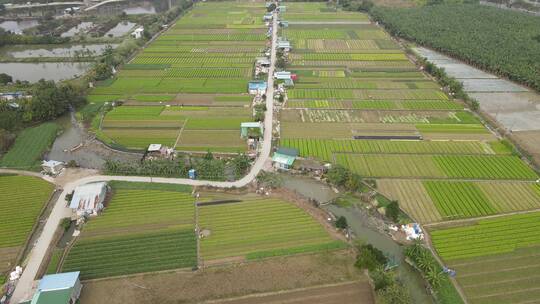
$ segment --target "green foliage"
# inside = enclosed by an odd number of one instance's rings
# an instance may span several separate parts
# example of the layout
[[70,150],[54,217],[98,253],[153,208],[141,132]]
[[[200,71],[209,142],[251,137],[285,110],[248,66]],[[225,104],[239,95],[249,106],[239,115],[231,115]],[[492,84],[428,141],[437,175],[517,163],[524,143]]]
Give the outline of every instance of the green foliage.
[[344,229],[348,228],[348,226],[347,219],[343,216],[341,216],[336,220],[335,225],[336,227],[340,229]]
[[399,220],[400,210],[398,202],[399,201],[393,200],[386,206],[386,216],[390,218],[392,221],[397,223]]
[[243,153],[242,153],[237,156],[233,158],[231,162],[233,168],[234,174],[237,179],[245,175],[251,165],[251,161],[248,156]]
[[540,89],[540,73],[538,73],[538,62],[540,62],[540,44],[532,38],[540,26],[540,20],[534,16],[516,12],[480,5],[448,5],[444,4],[412,8],[388,8],[378,7],[372,11],[375,19],[383,23],[386,29],[391,33],[444,52],[485,69],[495,72],[512,80],[524,83],[538,90]]
[[72,222],[70,218],[63,218],[60,224],[60,228],[61,226],[66,232],[70,227]]
[[[381,304],[411,304],[412,300],[410,295],[406,287],[404,287],[401,283],[397,282],[388,286],[382,290],[378,290],[377,293],[381,300]],[[455,302],[458,303],[460,302]]]
[[369,271],[369,275],[372,280],[373,280],[374,286],[375,291],[381,291],[386,289],[394,283],[394,279],[392,274],[389,272],[384,271],[383,267],[379,267]]
[[258,184],[263,186],[264,187],[274,188],[278,188],[282,186],[283,182],[283,178],[278,174],[270,172],[262,171],[256,177]]
[[57,271],[58,265],[62,256],[63,252],[63,249],[58,248],[54,248],[52,251],[48,266],[47,265],[46,274],[55,274]]
[[124,162],[113,160],[106,160],[104,167],[104,173],[111,175],[128,175],[151,176],[176,177],[186,177],[188,169],[181,163],[175,161],[163,160],[156,160],[132,163]]
[[5,85],[8,83],[13,82],[13,78],[9,75],[5,73],[0,73],[0,84]]
[[374,271],[378,268],[384,267],[388,261],[386,257],[383,252],[369,244],[365,245],[361,245],[359,248],[359,253],[356,261],[355,266],[361,269],[366,269],[370,271]]
[[16,137],[15,134],[3,129],[0,129],[0,153],[5,153],[14,142]]

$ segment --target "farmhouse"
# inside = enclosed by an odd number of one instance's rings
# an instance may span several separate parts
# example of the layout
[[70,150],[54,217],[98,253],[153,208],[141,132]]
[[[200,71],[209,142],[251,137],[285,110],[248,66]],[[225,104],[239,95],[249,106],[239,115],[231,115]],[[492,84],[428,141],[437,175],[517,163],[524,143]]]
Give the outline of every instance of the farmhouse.
[[63,273],[48,275],[44,276],[40,281],[36,291],[31,300],[20,303],[29,304],[72,304],[76,303],[80,295],[82,285],[79,280],[80,272],[75,272]]
[[92,183],[79,186],[75,188],[72,199],[69,206],[78,217],[88,215],[92,216],[97,214],[103,207],[103,203],[105,199],[107,191],[107,184],[104,182],[100,182],[96,183]]
[[297,149],[287,148],[280,147],[274,154],[272,158],[272,161],[274,168],[279,169],[285,170],[289,170],[291,168],[299,153]]
[[283,49],[287,51],[291,50],[292,48],[292,47],[289,41],[285,39],[280,37],[277,42],[277,48],[279,49]]
[[254,81],[250,81],[248,85],[248,90],[249,94],[255,95],[259,94],[263,94],[265,93],[267,88],[267,84],[265,81],[259,80],[252,80]]

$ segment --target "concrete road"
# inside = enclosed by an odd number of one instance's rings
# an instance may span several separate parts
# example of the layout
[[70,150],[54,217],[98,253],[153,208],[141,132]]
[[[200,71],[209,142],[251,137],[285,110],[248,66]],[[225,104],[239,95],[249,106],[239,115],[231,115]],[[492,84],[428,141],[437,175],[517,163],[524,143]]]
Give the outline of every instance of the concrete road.
[[[120,181],[145,182],[167,183],[198,186],[210,186],[223,188],[238,187],[242,187],[252,182],[262,169],[271,152],[272,146],[272,133],[274,90],[274,81],[273,77],[276,58],[277,24],[277,16],[274,12],[273,25],[271,59],[271,65],[268,75],[268,89],[266,95],[266,102],[267,110],[265,114],[264,130],[264,134],[262,146],[260,153],[249,173],[241,179],[233,182],[224,182],[197,180],[178,178],[143,177],[133,176],[109,176],[99,175],[81,178],[65,185],[61,194],[54,206],[52,211],[36,244],[30,252],[28,256],[28,262],[12,296],[11,303],[18,303],[31,297],[35,286],[35,279],[40,266],[46,255],[48,249],[51,244],[55,232],[62,218],[71,216],[71,211],[67,206],[65,196],[73,191],[77,186],[92,182],[107,181],[115,180]],[[17,170],[10,170],[0,169],[0,172],[6,172],[17,173]]]

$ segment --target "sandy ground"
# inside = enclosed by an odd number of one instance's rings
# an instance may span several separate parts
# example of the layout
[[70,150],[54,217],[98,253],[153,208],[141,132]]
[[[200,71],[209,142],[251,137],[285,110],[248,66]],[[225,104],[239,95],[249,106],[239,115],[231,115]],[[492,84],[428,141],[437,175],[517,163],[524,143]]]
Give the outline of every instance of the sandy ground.
[[145,274],[121,278],[83,282],[84,287],[81,296],[81,304],[100,304],[104,303],[113,304],[136,303],[196,303],[208,300],[238,297],[256,293],[271,292],[302,288],[327,284],[354,281],[365,281],[366,277],[358,270],[354,268],[354,256],[348,252],[335,252],[318,254],[268,259],[264,261],[209,268],[193,272],[174,272],[151,274]]
[[231,304],[249,304],[254,303],[271,304],[275,304],[279,303],[284,304],[292,303],[297,304],[309,304],[313,303],[324,304],[367,304],[374,303],[373,295],[369,283],[365,282],[353,282],[336,285],[329,285],[303,289],[286,292],[270,294],[258,294],[246,297],[235,299],[231,299],[210,303]]

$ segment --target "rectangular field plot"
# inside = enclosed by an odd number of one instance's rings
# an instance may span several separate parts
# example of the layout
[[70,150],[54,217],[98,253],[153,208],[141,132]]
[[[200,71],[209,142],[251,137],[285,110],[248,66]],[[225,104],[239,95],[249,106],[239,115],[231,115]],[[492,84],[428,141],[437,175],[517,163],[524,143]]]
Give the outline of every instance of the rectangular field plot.
[[24,129],[17,137],[14,143],[8,151],[0,159],[0,167],[18,168],[24,170],[31,170],[35,168],[39,168],[41,156],[49,147],[53,142],[56,137],[59,128],[56,123],[48,122],[38,126]]
[[467,226],[435,230],[431,233],[434,246],[441,257],[446,261],[484,256],[490,256],[505,253],[510,253],[519,248],[526,248],[530,246],[536,246],[540,245],[540,212],[534,212],[525,214],[507,216],[490,219],[479,220],[477,223]]
[[519,158],[512,156],[491,156],[469,155],[411,155],[399,154],[389,155],[351,154],[345,154],[337,153],[335,156],[336,162],[349,168],[355,172],[363,176],[376,177],[406,177],[429,178],[455,178],[462,179],[466,178],[477,179],[505,179],[534,180],[538,178],[535,172],[521,161]]
[[480,304],[499,303],[503,304],[522,303],[534,303],[534,300],[540,298],[540,292],[537,287],[540,286],[540,258],[540,246],[531,246],[533,247],[520,248],[510,253],[478,257],[475,258],[452,260],[448,265],[457,272],[457,280],[466,294],[469,303],[474,304]]
[[80,238],[69,252],[62,268],[63,271],[81,271],[82,279],[89,279],[135,273],[179,268],[192,267],[197,264],[196,239],[194,232],[195,212],[194,200],[189,193],[182,193],[177,190],[169,191],[158,184],[156,189],[165,190],[153,190],[152,185],[140,190],[120,187],[116,188],[112,199],[103,213],[96,218],[92,218],[83,230]]
[[340,241],[333,241],[323,227],[302,210],[289,203],[276,199],[264,199],[257,198],[235,203],[199,206],[199,228],[203,231],[207,231],[210,235],[201,239],[200,248],[203,259],[208,260],[239,256],[251,259],[313,251],[336,248],[341,246]]
[[491,150],[486,145],[481,142],[433,141],[391,140],[338,140],[316,139],[282,139],[280,143],[283,146],[298,149],[301,157],[313,157],[327,161],[333,161],[333,153],[346,152],[367,154],[371,153],[378,154],[492,154]]
[[381,179],[377,181],[377,187],[380,192],[393,199],[398,200],[400,208],[402,209],[415,220],[421,223],[428,223],[441,221],[443,218],[433,202],[430,196],[426,190],[422,182],[418,180],[395,180]]
[[445,220],[469,217],[477,217],[496,213],[496,209],[491,205],[483,193],[475,184],[468,182],[458,182],[424,181],[423,183],[432,200],[442,216]]
[[7,271],[14,267],[15,260],[21,248],[25,243],[41,211],[52,193],[53,185],[38,178],[26,176],[0,176],[0,193],[2,193],[2,198],[0,202],[0,238],[0,273]]

